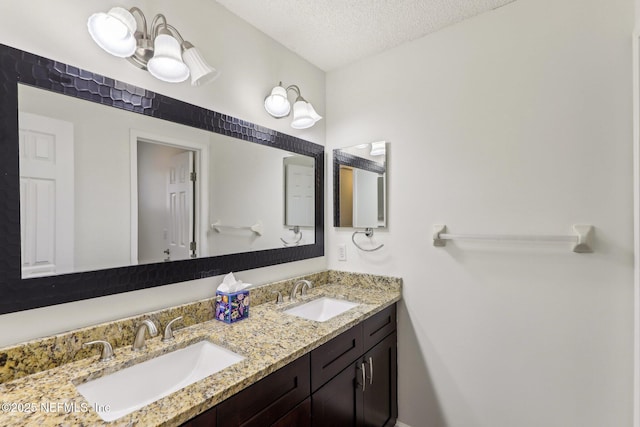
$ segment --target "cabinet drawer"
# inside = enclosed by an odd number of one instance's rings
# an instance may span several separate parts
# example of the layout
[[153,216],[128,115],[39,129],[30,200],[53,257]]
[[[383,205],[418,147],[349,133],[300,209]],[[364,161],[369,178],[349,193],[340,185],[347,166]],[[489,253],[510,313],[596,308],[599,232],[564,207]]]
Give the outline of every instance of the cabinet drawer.
[[311,352],[311,386],[313,392],[336,375],[363,354],[363,334],[362,324],[358,324],[347,331],[329,341]]
[[274,423],[310,395],[309,373],[310,365],[310,358],[308,354],[303,356],[244,390],[224,401],[217,408],[217,420],[219,426],[251,426],[262,427]]
[[366,351],[379,342],[391,333],[396,330],[396,304],[393,305],[376,314],[363,322],[363,326],[364,342],[363,346]]

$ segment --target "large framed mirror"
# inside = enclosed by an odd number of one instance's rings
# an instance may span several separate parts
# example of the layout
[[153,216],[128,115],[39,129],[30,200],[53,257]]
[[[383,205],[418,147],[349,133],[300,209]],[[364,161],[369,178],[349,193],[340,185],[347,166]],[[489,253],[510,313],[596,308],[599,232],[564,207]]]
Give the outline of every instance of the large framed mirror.
[[[319,145],[46,58],[0,44],[0,143],[3,149],[0,164],[3,198],[1,229],[4,243],[0,262],[0,314],[73,301],[316,257],[324,255],[323,186],[324,148]],[[306,188],[293,196],[287,170],[299,170],[304,167]]]
[[387,167],[388,143],[384,141],[377,141],[333,150],[333,173],[334,189],[333,193],[334,207],[334,227],[374,229],[387,227]]

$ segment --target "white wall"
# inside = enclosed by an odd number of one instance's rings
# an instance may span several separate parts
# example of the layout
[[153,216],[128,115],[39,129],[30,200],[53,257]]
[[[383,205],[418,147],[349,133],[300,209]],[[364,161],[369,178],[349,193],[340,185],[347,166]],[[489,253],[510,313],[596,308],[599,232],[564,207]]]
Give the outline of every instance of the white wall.
[[[325,113],[324,98],[325,90],[324,73],[241,20],[211,0],[193,0],[177,2],[167,0],[119,1],[95,0],[90,2],[31,0],[27,2],[6,2],[0,14],[0,43],[12,46],[83,68],[207,108],[228,114],[323,145],[325,138],[324,119],[309,130],[299,131],[290,128],[288,120],[275,120],[263,111],[263,99],[272,87],[281,80],[286,84],[297,83],[321,114]],[[110,56],[95,45],[86,29],[87,18],[94,12],[107,10],[117,4],[125,7],[140,6],[150,20],[156,12],[165,14],[169,22],[180,30],[184,37],[198,47],[210,63],[222,71],[221,76],[210,85],[194,88],[187,83],[171,84],[158,81],[147,73],[134,67],[124,60]],[[0,339],[0,347],[37,337],[211,296],[222,278],[210,278],[191,282],[16,313],[0,316],[0,328],[4,331]],[[263,283],[326,268],[326,260],[322,257],[303,261],[239,273],[238,277],[248,283]]]
[[283,184],[284,176],[283,159],[291,153],[280,150],[274,150],[268,147],[215,134],[211,136],[210,191],[210,210],[209,224],[219,221],[222,225],[233,226],[251,226],[261,222],[263,227],[262,235],[244,230],[222,229],[220,233],[211,229],[208,233],[210,254],[217,255],[283,247],[280,237],[288,237],[288,228],[284,226],[284,192]]
[[[350,241],[351,231],[328,228],[328,266],[336,269],[398,275],[404,277],[404,300],[399,313],[399,420],[414,427],[630,426],[632,421],[633,335],[633,281],[631,39],[634,0],[521,0],[327,75],[327,149],[380,140],[390,140],[389,171],[389,231],[376,231],[375,240],[386,244],[380,252],[359,253]],[[441,249],[431,246],[431,226],[445,222],[452,232],[568,234],[576,222],[596,225],[595,254],[572,254],[567,244],[533,245],[454,242]],[[347,243],[348,262],[338,262],[336,246]],[[328,198],[327,217],[331,217],[332,199]]]

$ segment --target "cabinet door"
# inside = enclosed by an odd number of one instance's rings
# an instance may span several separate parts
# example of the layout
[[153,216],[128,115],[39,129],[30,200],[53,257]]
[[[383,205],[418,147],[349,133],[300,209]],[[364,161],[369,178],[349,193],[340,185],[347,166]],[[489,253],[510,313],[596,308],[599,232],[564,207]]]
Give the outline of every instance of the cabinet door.
[[314,393],[312,395],[312,427],[324,427],[329,426],[352,427],[360,426],[362,422],[362,401],[363,397],[361,380],[357,377],[361,375],[360,362],[354,362]]
[[363,394],[363,401],[364,426],[369,427],[394,426],[397,416],[397,334],[394,332],[364,355],[366,377],[365,390]]

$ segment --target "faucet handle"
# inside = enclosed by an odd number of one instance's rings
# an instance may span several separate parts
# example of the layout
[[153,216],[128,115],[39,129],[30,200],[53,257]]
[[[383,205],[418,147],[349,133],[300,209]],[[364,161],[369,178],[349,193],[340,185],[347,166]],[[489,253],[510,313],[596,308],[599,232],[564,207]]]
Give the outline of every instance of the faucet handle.
[[85,348],[91,345],[98,344],[103,344],[101,355],[99,361],[107,361],[112,359],[114,355],[113,349],[111,344],[107,341],[103,340],[97,340],[88,342],[82,344],[82,348]]
[[270,293],[277,294],[276,300],[276,304],[281,304],[284,302],[282,294],[280,291],[273,291]]
[[184,318],[180,316],[170,321],[166,326],[164,331],[164,335],[161,342],[165,342],[170,341],[174,339],[173,331],[172,327],[173,323],[178,322],[176,321],[180,321]]
[[301,295],[305,295],[307,294],[307,290],[313,288],[313,283],[307,280],[304,280],[304,282],[302,286]]

